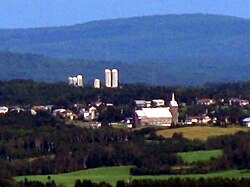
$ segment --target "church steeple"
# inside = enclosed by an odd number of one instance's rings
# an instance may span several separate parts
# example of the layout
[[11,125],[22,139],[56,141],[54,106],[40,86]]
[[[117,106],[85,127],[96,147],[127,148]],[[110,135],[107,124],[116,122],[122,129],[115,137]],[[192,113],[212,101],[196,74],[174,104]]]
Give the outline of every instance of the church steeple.
[[170,102],[170,111],[172,115],[172,123],[176,124],[177,123],[178,123],[179,112],[178,111],[178,104],[176,100],[175,101],[175,96],[173,92],[172,94],[172,100]]
[[176,102],[174,93],[172,93],[172,100],[170,102],[170,107],[178,107],[178,103]]

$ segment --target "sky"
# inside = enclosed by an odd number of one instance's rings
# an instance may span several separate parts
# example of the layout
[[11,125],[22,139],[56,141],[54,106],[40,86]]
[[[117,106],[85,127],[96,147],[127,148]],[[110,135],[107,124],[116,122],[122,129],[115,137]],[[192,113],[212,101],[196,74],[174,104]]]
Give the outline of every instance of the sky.
[[250,0],[0,0],[0,28],[28,28],[52,26],[62,26],[71,25],[97,20],[121,18],[150,15],[174,14],[195,13],[204,13],[235,16],[250,19]]

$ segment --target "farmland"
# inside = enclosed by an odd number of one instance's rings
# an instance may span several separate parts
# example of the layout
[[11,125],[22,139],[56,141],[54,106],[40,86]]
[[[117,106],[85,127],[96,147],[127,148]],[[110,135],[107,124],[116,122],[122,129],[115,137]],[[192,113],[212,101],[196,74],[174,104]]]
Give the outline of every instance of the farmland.
[[210,127],[198,126],[196,127],[186,127],[180,128],[166,129],[158,131],[157,134],[158,135],[165,137],[172,137],[174,133],[182,133],[184,137],[192,140],[193,139],[207,140],[208,137],[212,137],[217,136],[234,134],[240,131],[248,132],[250,129],[242,127],[229,127],[225,128],[219,127]]
[[212,158],[216,158],[222,156],[222,150],[208,150],[204,151],[199,151],[185,152],[179,153],[179,154],[185,162],[189,163],[190,164],[194,162],[201,161],[207,161],[211,159]]

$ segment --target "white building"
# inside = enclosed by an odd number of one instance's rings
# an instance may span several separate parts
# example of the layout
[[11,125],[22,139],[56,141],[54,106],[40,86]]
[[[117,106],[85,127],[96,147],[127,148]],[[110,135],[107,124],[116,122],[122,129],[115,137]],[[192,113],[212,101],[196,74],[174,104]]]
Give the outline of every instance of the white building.
[[165,105],[165,101],[162,99],[153,99],[152,101],[152,105],[151,103],[152,107],[164,107]]
[[152,126],[150,125],[165,126],[171,126],[172,122],[172,115],[169,107],[163,107],[159,108],[143,108],[140,110],[136,110],[135,113],[135,126],[137,127],[142,125],[146,125]]
[[110,69],[105,69],[105,86],[110,88],[111,86],[112,88],[112,74]]
[[119,79],[118,70],[117,69],[113,69],[112,72],[112,88],[117,88],[119,84]]
[[68,77],[68,81],[69,85],[73,85],[73,77]]
[[83,87],[83,76],[81,75],[77,75],[77,86],[79,87]]
[[250,117],[243,119],[243,123],[246,127],[250,127]]
[[73,77],[73,85],[76,86],[77,86],[77,81],[78,81],[77,77]]
[[100,88],[101,86],[101,84],[100,79],[95,79],[94,82],[94,88]]
[[0,114],[5,114],[10,110],[8,108],[4,106],[0,106]]

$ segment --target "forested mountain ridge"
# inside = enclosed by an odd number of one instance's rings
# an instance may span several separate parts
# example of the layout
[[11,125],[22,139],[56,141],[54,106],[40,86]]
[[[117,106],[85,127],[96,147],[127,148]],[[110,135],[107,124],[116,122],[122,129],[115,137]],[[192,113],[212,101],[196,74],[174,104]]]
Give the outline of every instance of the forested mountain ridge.
[[96,21],[65,27],[54,27],[26,29],[4,29],[0,30],[0,50],[16,52],[35,53],[58,57],[81,58],[91,60],[103,60],[112,61],[117,60],[121,61],[134,62],[150,61],[163,62],[163,61],[170,62],[186,61],[209,59],[217,60],[225,58],[250,59],[250,50],[248,46],[250,40],[249,36],[250,30],[250,20],[226,16],[195,14],[185,14],[183,15],[167,15],[138,17],[123,19]]

